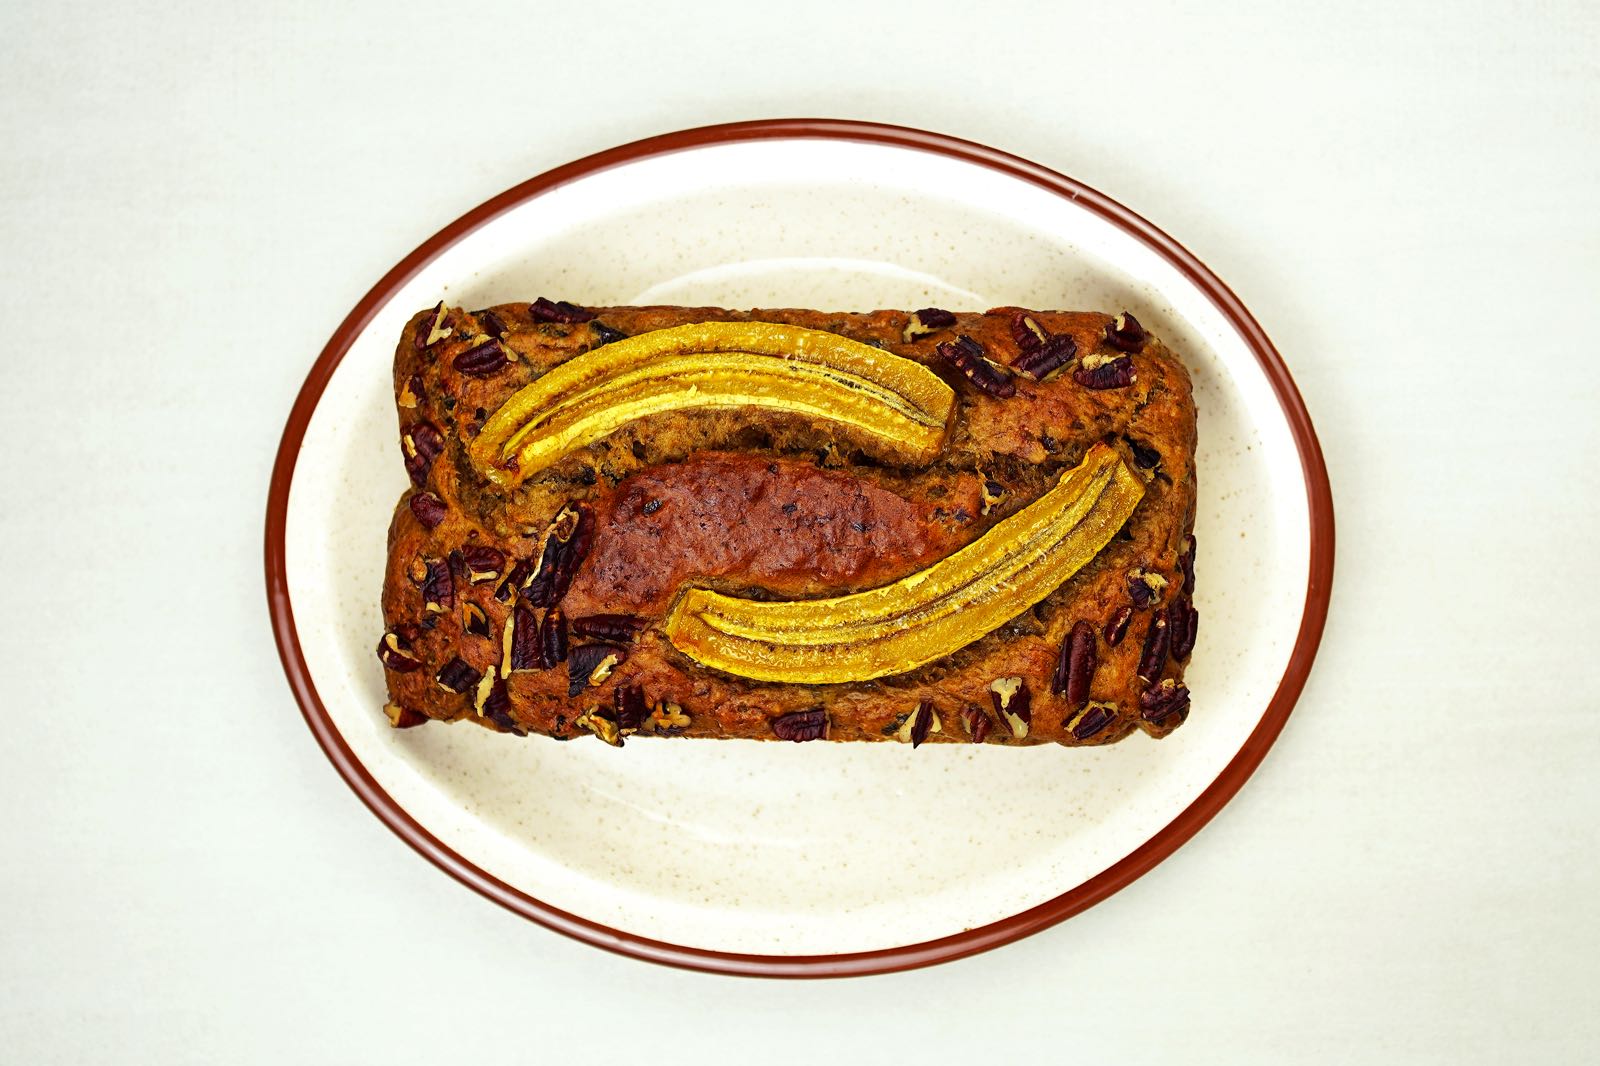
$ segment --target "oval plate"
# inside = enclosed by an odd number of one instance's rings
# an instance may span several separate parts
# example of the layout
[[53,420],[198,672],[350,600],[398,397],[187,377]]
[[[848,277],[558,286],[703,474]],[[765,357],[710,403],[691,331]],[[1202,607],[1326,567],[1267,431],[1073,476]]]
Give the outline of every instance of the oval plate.
[[[333,764],[369,808],[422,855],[488,898],[543,925],[598,946],[662,963],[767,977],[878,973],[957,958],[1020,938],[1084,909],[1140,876],[1194,834],[1242,785],[1278,734],[1305,681],[1324,625],[1332,573],[1333,517],[1325,466],[1307,414],[1280,356],[1231,290],[1170,237],[1100,193],[1035,164],[973,143],[900,127],[831,120],[780,120],[700,128],[636,142],[565,165],[511,189],[448,225],[387,274],[346,317],[312,368],[290,414],[271,481],[266,530],[267,589],[278,648],[302,713]],[[376,645],[387,524],[403,486],[390,372],[393,348],[408,315],[441,299],[470,308],[542,295],[588,304],[665,303],[865,310],[882,307],[1129,309],[1189,362],[1201,416],[1198,605],[1205,622],[1187,679],[1195,694],[1191,720],[1163,743],[1140,736],[1100,749],[641,741],[618,750],[593,742],[519,741],[467,726],[390,730]]]

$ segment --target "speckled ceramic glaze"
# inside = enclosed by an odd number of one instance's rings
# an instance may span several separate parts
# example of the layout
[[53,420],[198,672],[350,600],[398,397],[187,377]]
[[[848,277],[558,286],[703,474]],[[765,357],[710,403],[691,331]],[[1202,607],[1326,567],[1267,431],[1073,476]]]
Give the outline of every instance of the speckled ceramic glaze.
[[[283,570],[306,671],[335,730],[370,779],[447,851],[517,892],[622,934],[704,950],[784,956],[863,952],[932,940],[1001,921],[1085,884],[1151,841],[1235,761],[1283,680],[1307,605],[1310,508],[1302,457],[1281,401],[1241,333],[1194,280],[1138,239],[1068,197],[994,168],[901,145],[783,136],[669,152],[591,173],[510,207],[436,254],[376,307],[315,402],[293,470],[283,527]],[[408,315],[439,300],[470,308],[542,295],[588,304],[669,303],[863,310],[888,307],[1129,309],[1189,362],[1200,415],[1199,642],[1186,676],[1195,701],[1189,722],[1164,742],[1136,735],[1111,748],[1084,749],[636,740],[619,750],[591,741],[520,740],[464,725],[393,731],[383,717],[384,679],[375,655],[387,523],[404,484],[389,371],[394,344]]]

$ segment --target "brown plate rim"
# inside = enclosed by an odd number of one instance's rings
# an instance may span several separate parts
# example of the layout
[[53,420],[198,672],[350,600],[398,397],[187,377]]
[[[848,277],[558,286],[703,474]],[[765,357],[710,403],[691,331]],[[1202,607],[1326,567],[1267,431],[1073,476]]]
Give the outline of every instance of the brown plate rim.
[[[975,142],[913,128],[851,120],[798,118],[739,122],[694,128],[647,138],[587,156],[534,177],[490,199],[441,229],[388,272],[341,322],[312,367],[289,414],[270,480],[265,527],[265,570],[268,605],[278,651],[292,692],[315,738],[332,764],[366,806],[407,844],[452,877],[514,913],[593,946],[656,963],[715,973],[770,977],[852,976],[898,971],[969,956],[1023,938],[1082,911],[1136,880],[1187,841],[1237,793],[1280,733],[1306,681],[1323,632],[1329,604],[1334,558],[1334,523],[1331,490],[1322,451],[1308,413],[1285,364],[1259,324],[1230,289],[1181,244],[1133,211],[1078,181],[1014,155]],[[1045,902],[999,921],[934,940],[862,952],[794,956],[730,953],[649,939],[565,912],[511,886],[459,855],[420,825],[378,784],[339,734],[319,696],[302,653],[287,583],[285,540],[288,497],[301,444],[312,415],[337,365],[379,307],[402,285],[448,247],[498,215],[553,188],[609,168],[658,155],[714,145],[774,138],[813,138],[873,142],[929,152],[997,170],[1068,198],[1143,242],[1202,289],[1247,342],[1267,376],[1288,421],[1301,461],[1309,508],[1310,566],[1304,613],[1290,661],[1258,725],[1223,771],[1189,806],[1143,844],[1101,873]]]

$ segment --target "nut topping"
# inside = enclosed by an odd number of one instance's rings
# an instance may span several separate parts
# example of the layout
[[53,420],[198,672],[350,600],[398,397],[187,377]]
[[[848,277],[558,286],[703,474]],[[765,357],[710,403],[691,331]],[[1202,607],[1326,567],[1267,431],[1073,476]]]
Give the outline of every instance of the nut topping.
[[1082,710],[1070,716],[1063,724],[1075,739],[1081,741],[1088,740],[1106,728],[1116,718],[1116,709],[1114,704],[1099,702],[1093,702],[1087,704]]
[[1147,682],[1152,682],[1159,678],[1166,662],[1170,645],[1170,634],[1165,610],[1157,610],[1148,629],[1141,654],[1138,676]]
[[479,545],[466,547],[462,551],[462,558],[465,574],[469,584],[476,585],[492,582],[499,577],[506,564],[506,557],[503,552],[491,547]]
[[680,735],[691,725],[691,718],[678,704],[665,700],[657,700],[643,727],[653,732],[665,735]]
[[1090,686],[1097,664],[1096,639],[1093,626],[1089,622],[1079,619],[1073,626],[1060,651],[1057,667],[1052,682],[1052,691],[1065,697],[1068,707],[1075,710],[1083,707],[1088,701]]
[[406,469],[414,484],[422,487],[433,462],[444,449],[445,443],[443,435],[437,427],[426,420],[411,424],[402,434],[401,444]]
[[649,711],[649,707],[644,695],[642,686],[635,684],[616,686],[614,693],[614,706],[618,727],[624,734],[635,732],[641,728]]
[[1120,351],[1134,353],[1141,351],[1147,340],[1146,332],[1134,316],[1126,311],[1117,315],[1111,323],[1107,325],[1105,332],[1106,341],[1112,347]]
[[508,658],[509,672],[533,671],[544,666],[540,652],[540,626],[534,611],[519,603],[512,611],[512,627]]
[[432,531],[444,520],[448,512],[447,507],[438,496],[430,492],[421,492],[412,496],[409,501],[409,509],[425,529]]
[[1186,546],[1179,558],[1178,565],[1184,579],[1183,589],[1192,599],[1195,581],[1194,565],[1197,545],[1196,539],[1192,533],[1186,539]]
[[387,703],[383,709],[392,727],[399,729],[412,728],[426,723],[429,719],[421,713],[393,703]]
[[1025,355],[1039,350],[1050,338],[1051,334],[1042,328],[1032,316],[1023,313],[1019,313],[1013,317],[1011,324],[1011,332],[1020,354]]
[[947,310],[936,308],[924,308],[912,313],[902,333],[903,342],[910,343],[917,337],[952,327],[956,324],[956,316]]
[[1133,606],[1123,605],[1106,624],[1103,631],[1103,635],[1108,647],[1114,648],[1120,645],[1128,630],[1133,614]]
[[1021,676],[1000,677],[989,685],[994,708],[999,719],[1009,727],[1014,738],[1022,739],[1027,737],[1031,724],[1031,696]]
[[454,657],[442,667],[436,676],[436,680],[440,688],[453,693],[462,694],[478,685],[483,676],[481,672],[459,657]]
[[474,377],[489,377],[510,365],[510,361],[500,340],[491,338],[457,355],[452,364],[457,371],[465,376]]
[[589,546],[593,524],[592,512],[586,504],[565,504],[548,528],[537,565],[520,589],[521,594],[533,605],[539,607],[553,606],[565,593]]
[[574,618],[571,623],[571,631],[574,636],[620,643],[633,642],[644,624],[643,620],[627,614],[598,614]]
[[544,297],[539,297],[529,308],[529,312],[535,321],[572,324],[585,322],[595,318],[593,313],[566,301],[551,301]]
[[411,672],[421,667],[423,662],[413,653],[413,642],[419,632],[416,626],[405,624],[385,633],[381,639],[377,649],[377,654],[382,664],[386,669],[399,673]]
[[546,613],[539,629],[539,657],[541,666],[548,669],[566,660],[568,655],[568,627],[564,613],[558,608],[550,608]]
[[938,715],[934,710],[932,701],[924,699],[920,702],[915,710],[907,717],[896,733],[896,739],[903,743],[909,742],[915,748],[925,741],[931,733],[942,733],[942,727]]
[[999,398],[1007,398],[1015,395],[1015,387],[1005,371],[986,357],[983,347],[967,335],[961,334],[952,342],[941,342],[936,348],[937,353],[962,373],[973,385],[986,394]]
[[1140,696],[1141,717],[1155,726],[1163,724],[1175,715],[1186,716],[1190,705],[1190,694],[1187,688],[1173,679],[1169,678],[1147,688]]
[[449,313],[441,300],[433,310],[430,317],[423,320],[428,324],[426,331],[419,327],[415,335],[416,345],[419,349],[429,347],[449,337],[454,330],[448,326]]
[[1180,597],[1169,609],[1168,616],[1171,629],[1171,644],[1170,653],[1174,661],[1180,662],[1189,657],[1197,638],[1198,612],[1188,597]]
[[796,742],[812,741],[824,737],[828,727],[828,718],[826,712],[820,708],[790,712],[772,719],[770,725],[775,735],[781,740]]
[[421,376],[413,373],[397,398],[397,405],[404,409],[415,409],[426,396],[425,390]]
[[1077,354],[1077,346],[1073,337],[1067,334],[1052,335],[1036,348],[1020,356],[1012,365],[1013,369],[1036,381],[1043,381],[1056,371],[1070,363]]
[[1079,366],[1073,373],[1073,380],[1083,387],[1095,390],[1102,390],[1126,387],[1134,383],[1136,374],[1132,360],[1127,356],[1109,356],[1097,354],[1091,354],[1084,357]]
[[485,333],[492,338],[502,338],[508,331],[506,325],[494,311],[486,309],[472,313],[478,320]]
[[999,482],[985,477],[980,486],[981,498],[980,513],[987,516],[1003,499],[1006,493],[1005,486]]
[[444,613],[455,606],[454,581],[449,565],[445,560],[433,559],[425,561],[427,572],[422,585],[422,593],[424,600],[424,611],[428,613]]
[[1126,577],[1126,584],[1129,595],[1135,606],[1143,608],[1160,602],[1168,583],[1165,577],[1157,573],[1146,571],[1142,568],[1136,567],[1129,571]]
[[569,681],[568,686],[568,697],[575,697],[587,687],[597,687],[608,679],[616,667],[627,658],[626,650],[616,645],[598,643],[580,646],[570,649],[567,661]]
[[591,732],[609,745],[616,747],[622,747],[624,743],[622,735],[613,711],[602,707],[593,707],[575,720],[574,724]]
[[475,603],[468,601],[462,605],[462,625],[465,632],[486,639],[491,636],[491,626],[487,615],[481,607]]
[[984,743],[992,728],[993,721],[988,714],[980,707],[973,705],[969,705],[962,711],[962,722],[972,743]]

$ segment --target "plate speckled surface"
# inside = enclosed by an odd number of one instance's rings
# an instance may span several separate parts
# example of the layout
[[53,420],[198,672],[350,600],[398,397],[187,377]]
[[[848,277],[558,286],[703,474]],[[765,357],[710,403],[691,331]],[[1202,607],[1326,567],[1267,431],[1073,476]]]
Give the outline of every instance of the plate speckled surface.
[[[582,159],[511,190],[447,227],[377,284],[330,340],[292,411],[274,475],[267,522],[267,578],[277,639],[295,695],[330,759],[374,812],[433,862],[508,908],[598,945],[665,962],[731,972],[806,975],[874,972],[948,959],[1012,940],[1085,908],[1135,878],[1187,839],[1239,788],[1279,731],[1310,668],[1325,616],[1332,568],[1332,512],[1325,471],[1310,422],[1278,355],[1234,295],[1171,239],[1098,193],[1013,156],[920,131],[848,122],[789,120],[684,131]],[[619,751],[594,742],[521,741],[465,726],[392,731],[383,716],[384,680],[375,655],[387,522],[404,483],[388,367],[406,317],[438,299],[470,308],[541,295],[588,304],[667,303],[864,310],[883,307],[1129,309],[1188,361],[1200,414],[1199,641],[1187,676],[1195,701],[1188,724],[1160,743],[1140,735],[1103,749],[638,741]]]

